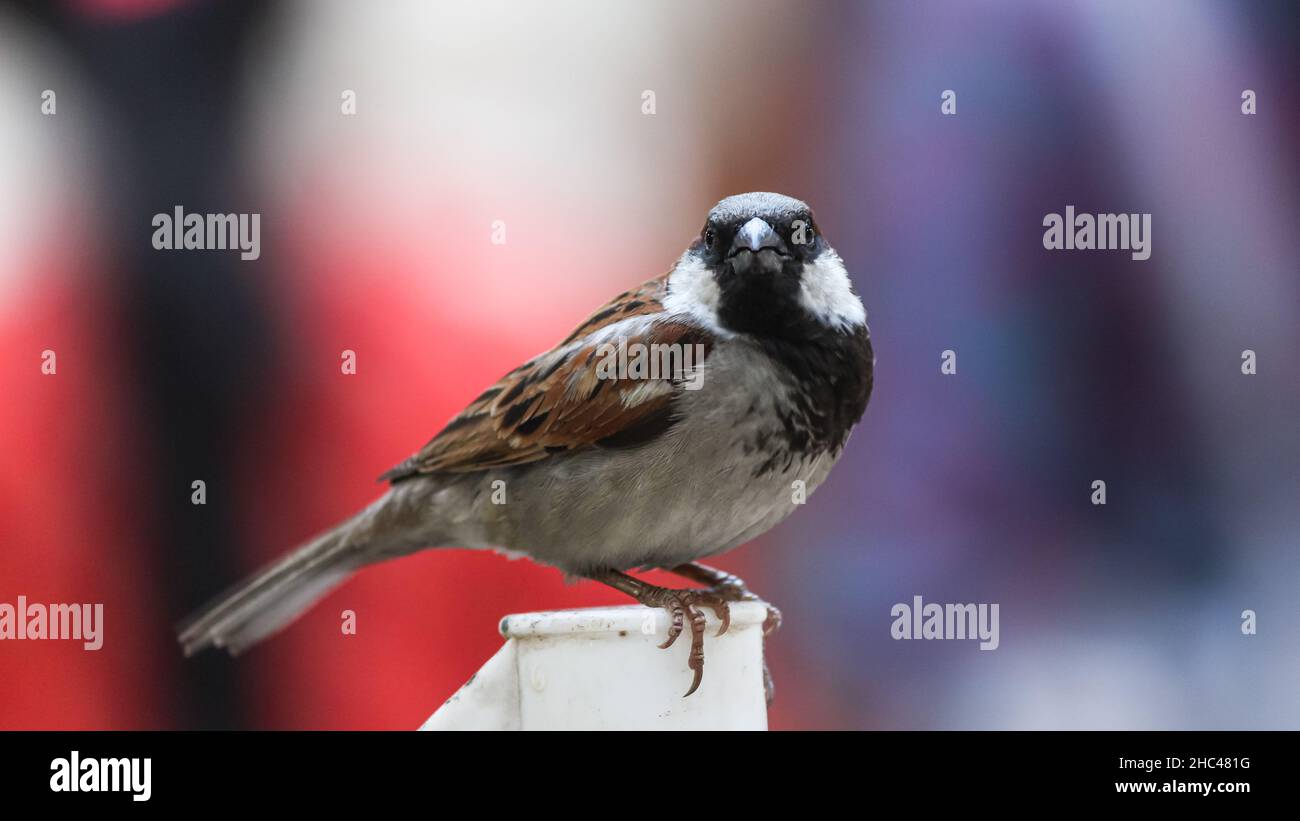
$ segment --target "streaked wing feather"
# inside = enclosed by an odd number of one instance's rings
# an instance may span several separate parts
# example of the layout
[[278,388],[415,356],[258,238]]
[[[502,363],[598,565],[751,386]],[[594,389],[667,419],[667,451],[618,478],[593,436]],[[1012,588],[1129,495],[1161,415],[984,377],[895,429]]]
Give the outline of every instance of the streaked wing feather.
[[415,475],[441,472],[460,473],[534,462],[560,452],[593,447],[623,447],[647,441],[667,431],[674,421],[672,403],[676,390],[672,374],[659,379],[602,379],[598,377],[599,345],[616,340],[592,336],[614,324],[635,317],[646,317],[636,332],[627,334],[626,343],[702,345],[705,356],[713,343],[710,333],[682,319],[663,315],[662,299],[667,276],[644,283],[640,288],[620,295],[590,316],[557,347],[516,368],[484,392],[417,453],[380,477],[395,482]]

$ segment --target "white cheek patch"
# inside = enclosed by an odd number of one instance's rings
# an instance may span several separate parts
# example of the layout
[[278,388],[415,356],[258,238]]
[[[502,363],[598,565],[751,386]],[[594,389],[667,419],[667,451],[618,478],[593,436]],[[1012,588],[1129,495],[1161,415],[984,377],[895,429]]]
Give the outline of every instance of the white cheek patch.
[[859,298],[853,293],[849,277],[841,259],[834,250],[827,248],[813,263],[805,264],[801,279],[800,301],[803,307],[826,324],[847,330],[865,325],[866,312]]
[[711,271],[696,257],[687,252],[680,259],[668,279],[667,293],[662,302],[666,312],[684,314],[693,318],[703,327],[716,335],[728,337],[735,335],[720,326],[717,313],[720,297],[720,291]]
[[[866,324],[866,313],[861,301],[852,291],[850,279],[841,259],[834,250],[827,248],[814,262],[805,264],[802,272],[799,299],[803,308],[826,325],[850,331]],[[667,293],[663,303],[666,312],[689,315],[708,330],[720,336],[731,337],[734,333],[720,326],[717,313],[720,297],[720,291],[711,271],[697,258],[688,253],[681,257],[669,278]]]

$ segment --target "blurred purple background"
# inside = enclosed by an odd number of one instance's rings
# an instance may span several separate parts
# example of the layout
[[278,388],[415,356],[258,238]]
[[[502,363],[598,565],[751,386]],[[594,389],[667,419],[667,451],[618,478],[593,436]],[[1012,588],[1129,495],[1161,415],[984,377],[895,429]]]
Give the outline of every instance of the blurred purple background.
[[[824,3],[274,3],[84,0],[64,4],[0,3],[0,432],[0,600],[105,601],[107,642],[96,655],[53,643],[0,645],[0,727],[414,727],[493,652],[502,614],[620,600],[588,584],[564,586],[556,572],[483,554],[436,552],[368,570],[280,637],[240,659],[179,659],[169,625],[244,572],[376,496],[373,477],[408,455],[499,374],[555,342],[605,299],[668,268],[721,196],[754,189],[803,197],[848,264],[866,306],[878,359],[874,399],[831,480],[791,520],[720,562],[784,609],[786,625],[768,644],[779,691],[771,722],[779,728],[1299,728],[1300,442],[1300,150],[1300,26],[1294,4],[1206,2]],[[178,204],[190,211],[261,212],[263,256],[153,251],[149,218]],[[1000,646],[890,639],[890,607],[913,599],[1000,604]],[[1042,218],[1070,205],[1081,211],[1152,213],[1152,253],[1044,251]],[[336,614],[346,606],[362,615],[359,636],[339,638]],[[189,504],[191,479],[209,481],[209,505]],[[357,377],[338,374],[342,349],[358,351]],[[40,374],[40,351],[59,351],[59,375]],[[42,90],[58,90],[57,115],[41,115]],[[940,374],[940,352],[957,351],[958,374]],[[1241,373],[1242,350],[1257,352],[1258,374]],[[1258,635],[1241,634],[1245,609],[1257,611]],[[506,221],[507,245],[490,243],[492,221]],[[940,114],[945,89],[957,92],[957,115]],[[1258,114],[1241,113],[1242,90],[1257,93]],[[356,91],[357,114],[340,113],[342,91]],[[1090,503],[1095,479],[1107,482],[1107,505]]]

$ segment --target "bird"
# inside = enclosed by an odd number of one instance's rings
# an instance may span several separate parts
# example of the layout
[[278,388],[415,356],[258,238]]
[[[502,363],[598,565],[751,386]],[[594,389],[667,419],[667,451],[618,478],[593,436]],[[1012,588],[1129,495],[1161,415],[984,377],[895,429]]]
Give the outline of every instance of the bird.
[[[178,638],[187,656],[213,646],[235,655],[279,630],[362,567],[430,548],[489,549],[554,567],[570,578],[598,581],[670,616],[665,649],[690,627],[690,696],[703,681],[705,608],[720,618],[719,636],[729,628],[731,601],[759,600],[738,577],[701,563],[758,537],[784,519],[826,479],[867,407],[872,390],[875,359],[864,307],[840,256],[825,239],[806,202],[773,192],[754,192],[725,197],[709,211],[700,232],[667,272],[619,295],[593,313],[556,346],[515,368],[474,399],[423,447],[379,478],[388,485],[376,502],[262,569],[178,626]],[[673,588],[651,585],[631,573],[660,568],[701,587]],[[769,605],[764,636],[780,624],[780,611]]]

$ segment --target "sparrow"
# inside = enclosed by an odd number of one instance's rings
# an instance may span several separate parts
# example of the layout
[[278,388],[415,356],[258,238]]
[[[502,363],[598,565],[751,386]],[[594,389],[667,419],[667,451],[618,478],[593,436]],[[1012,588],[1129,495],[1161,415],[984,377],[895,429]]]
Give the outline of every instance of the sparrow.
[[[287,625],[310,605],[362,567],[429,548],[458,547],[520,554],[576,578],[601,582],[671,616],[665,649],[690,625],[690,696],[703,680],[704,607],[714,611],[727,631],[730,602],[758,599],[738,578],[698,562],[752,540],[781,521],[826,479],[867,405],[872,388],[874,357],[864,309],[840,257],[822,235],[807,204],[785,195],[758,192],[726,197],[710,210],[702,230],[667,273],[619,295],[591,315],[554,348],[521,364],[479,395],[420,450],[381,476],[387,491],[364,510],[272,563],[180,626],[177,634],[187,656],[214,645],[235,655]],[[680,589],[650,585],[627,571],[662,568],[701,587]],[[764,635],[779,625],[780,612],[770,607]]]

